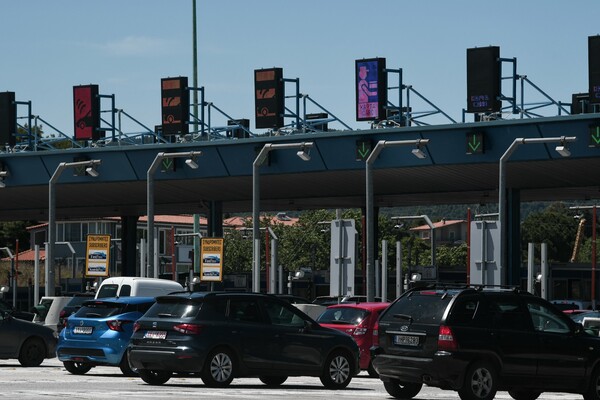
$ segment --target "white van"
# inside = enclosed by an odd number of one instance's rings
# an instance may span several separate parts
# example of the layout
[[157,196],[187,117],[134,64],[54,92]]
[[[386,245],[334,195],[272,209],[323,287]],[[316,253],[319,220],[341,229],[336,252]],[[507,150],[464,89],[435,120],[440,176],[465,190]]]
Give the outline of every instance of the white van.
[[60,313],[64,307],[71,299],[71,297],[63,296],[45,296],[40,299],[39,305],[34,306],[35,315],[32,322],[46,326],[56,331],[60,316]]
[[135,296],[154,297],[184,290],[183,286],[177,282],[169,280],[154,278],[130,277],[113,277],[103,280],[96,293],[95,298],[118,297]]

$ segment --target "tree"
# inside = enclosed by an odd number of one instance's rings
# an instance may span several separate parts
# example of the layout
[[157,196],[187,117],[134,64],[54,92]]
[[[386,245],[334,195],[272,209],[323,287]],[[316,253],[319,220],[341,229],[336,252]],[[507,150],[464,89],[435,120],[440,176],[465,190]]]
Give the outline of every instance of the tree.
[[572,213],[564,203],[552,203],[548,207],[541,211],[531,213],[523,222],[521,228],[521,247],[525,253],[528,247],[528,243],[546,243],[548,246],[548,262],[568,262],[570,258],[576,236],[577,228],[577,221],[572,217]]

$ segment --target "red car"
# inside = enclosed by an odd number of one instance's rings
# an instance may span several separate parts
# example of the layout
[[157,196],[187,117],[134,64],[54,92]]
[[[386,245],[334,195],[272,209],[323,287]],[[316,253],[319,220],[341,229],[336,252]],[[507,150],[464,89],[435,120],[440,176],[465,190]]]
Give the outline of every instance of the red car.
[[373,344],[373,340],[378,336],[377,323],[380,313],[389,306],[390,303],[384,302],[365,302],[363,303],[343,303],[329,306],[318,318],[317,321],[321,326],[336,329],[351,335],[358,345],[360,352],[360,364],[361,370],[367,370],[370,376],[377,377],[378,375],[372,367],[370,353],[370,348]]

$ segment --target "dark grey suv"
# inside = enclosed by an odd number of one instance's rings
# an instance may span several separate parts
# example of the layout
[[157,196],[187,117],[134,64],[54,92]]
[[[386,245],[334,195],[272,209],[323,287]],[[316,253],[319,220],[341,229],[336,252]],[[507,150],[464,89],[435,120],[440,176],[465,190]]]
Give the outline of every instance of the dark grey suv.
[[396,300],[379,318],[379,345],[372,348],[373,365],[389,394],[397,398],[412,398],[418,394],[423,384],[456,391],[463,400],[492,400],[498,390],[506,390],[515,400],[534,400],[543,392],[566,392],[582,394],[586,400],[600,400],[600,339],[597,332],[587,331],[547,301],[523,291],[479,288],[448,289],[440,288],[418,288],[406,293]]
[[257,376],[264,383],[271,386],[281,385],[289,376],[318,376],[324,386],[330,389],[341,389],[349,384],[353,376],[359,373],[359,350],[353,339],[347,334],[321,326],[288,302],[273,296],[253,293],[197,292],[158,296],[157,301],[135,325],[129,348],[129,361],[146,383],[157,385],[167,382],[174,373],[197,373],[208,387],[227,387],[235,377]]

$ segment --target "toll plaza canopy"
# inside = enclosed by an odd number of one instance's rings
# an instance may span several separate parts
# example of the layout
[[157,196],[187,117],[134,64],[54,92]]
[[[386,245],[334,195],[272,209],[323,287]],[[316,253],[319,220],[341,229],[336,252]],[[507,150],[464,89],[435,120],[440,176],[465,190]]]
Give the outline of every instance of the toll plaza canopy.
[[115,145],[102,147],[0,154],[1,170],[5,171],[0,190],[0,220],[43,220],[48,218],[49,198],[49,182],[61,162],[74,162],[78,160],[100,160],[96,177],[76,173],[75,168],[64,170],[55,181],[56,217],[60,219],[84,217],[125,216],[141,216],[147,213],[148,171],[158,153],[203,152],[193,160],[199,168],[189,168],[185,158],[166,159],[153,174],[154,210],[156,214],[205,213],[213,202],[220,202],[223,212],[250,212],[253,200],[253,164],[260,150],[268,144],[313,142],[308,162],[296,156],[299,149],[282,148],[270,150],[268,159],[258,169],[260,184],[260,207],[261,211],[298,210],[321,208],[359,208],[365,206],[365,160],[377,142],[428,139],[427,145],[422,148],[426,158],[414,157],[413,146],[385,147],[372,164],[373,201],[375,207],[396,207],[412,205],[498,203],[499,160],[517,138],[538,138],[577,137],[575,142],[565,144],[566,151],[556,152],[557,143],[535,143],[518,145],[506,162],[506,188],[519,190],[521,201],[584,200],[597,199],[600,194],[600,134],[597,138],[590,126],[598,126],[599,114],[581,114],[571,116],[466,123],[446,125],[355,130],[186,143],[138,145]]

